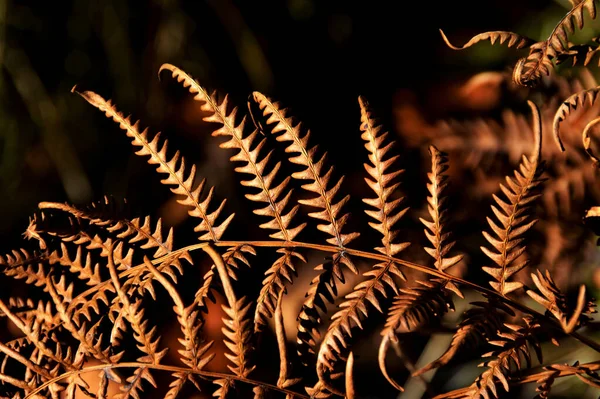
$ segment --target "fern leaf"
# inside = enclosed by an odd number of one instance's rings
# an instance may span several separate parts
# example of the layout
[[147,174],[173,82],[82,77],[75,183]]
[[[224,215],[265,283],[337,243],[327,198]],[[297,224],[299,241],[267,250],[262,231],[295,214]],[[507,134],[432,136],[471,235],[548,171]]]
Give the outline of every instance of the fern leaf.
[[[448,169],[448,162],[447,155],[439,150],[434,146],[430,146],[429,149],[432,159],[432,165],[431,172],[427,174],[430,181],[427,186],[430,195],[428,197],[428,210],[431,218],[431,222],[420,217],[420,221],[426,226],[425,235],[434,248],[425,248],[428,254],[434,258],[435,262],[434,266],[441,271],[453,266],[462,260],[463,256],[459,255],[449,258],[446,256],[455,243],[453,242],[448,242],[449,233],[444,233],[444,227],[447,211],[444,206],[446,199],[443,195],[447,184],[447,177],[444,172]],[[458,289],[452,282],[446,282],[447,288],[459,293]]]
[[539,345],[535,340],[535,330],[540,326],[528,319],[525,319],[526,323],[525,327],[507,324],[504,325],[509,329],[505,332],[498,332],[498,339],[489,341],[490,344],[500,347],[501,349],[483,355],[483,357],[496,357],[492,360],[481,364],[487,368],[468,389],[466,397],[473,398],[480,398],[478,397],[490,398],[489,393],[493,393],[494,397],[498,397],[497,385],[501,384],[505,391],[509,391],[508,377],[511,371],[511,365],[515,366],[517,370],[522,368],[522,359],[524,359],[529,367],[531,363],[531,357],[528,346],[528,343],[532,346],[539,358],[541,356]]
[[176,79],[189,89],[190,93],[195,94],[194,99],[202,103],[201,109],[212,114],[204,118],[205,121],[214,122],[223,126],[213,132],[213,136],[227,136],[230,140],[219,145],[223,148],[235,149],[239,152],[230,159],[234,161],[242,162],[246,165],[234,169],[238,172],[249,174],[254,176],[252,180],[241,181],[241,184],[260,190],[258,194],[247,194],[246,198],[252,201],[267,203],[265,207],[254,211],[256,214],[269,217],[271,221],[260,225],[261,228],[279,230],[271,235],[272,238],[290,241],[304,228],[306,224],[301,225],[291,228],[290,224],[298,209],[298,205],[286,210],[292,191],[286,189],[290,180],[289,176],[273,188],[272,185],[282,162],[277,162],[269,171],[267,165],[273,151],[264,156],[261,151],[267,140],[262,137],[257,143],[258,130],[245,137],[243,132],[245,121],[245,117],[237,126],[235,119],[237,108],[235,108],[229,113],[227,109],[227,97],[219,104],[214,94],[210,95],[190,76],[180,69],[170,64],[163,64],[158,72],[169,70]]
[[525,155],[519,169],[515,171],[515,178],[506,177],[507,185],[499,185],[509,202],[507,202],[494,195],[497,206],[492,205],[492,210],[500,222],[500,227],[491,218],[487,218],[494,235],[484,232],[483,235],[492,246],[493,250],[481,246],[482,251],[495,262],[496,266],[484,266],[483,270],[495,279],[489,284],[502,295],[506,295],[513,291],[522,287],[522,283],[507,281],[511,276],[527,265],[526,261],[513,264],[516,259],[524,252],[526,246],[520,245],[523,240],[521,236],[535,224],[535,220],[531,221],[528,213],[534,200],[540,196],[535,191],[541,182],[542,164],[540,157],[541,151],[541,125],[538,108],[532,103],[528,102],[534,115],[535,146],[533,154],[529,160]]
[[294,258],[298,259],[305,263],[306,259],[301,254],[297,252],[283,248],[276,251],[282,254],[265,273],[266,277],[262,283],[262,288],[258,297],[255,311],[254,322],[254,328],[255,332],[259,332],[266,324],[268,318],[272,317],[275,310],[278,295],[285,289],[285,281],[292,283],[292,277],[296,272],[294,264]]
[[592,19],[596,19],[596,9],[595,0],[572,1],[573,7],[558,23],[548,38],[544,41],[531,45],[529,55],[518,62],[513,72],[513,79],[515,83],[526,86],[536,85],[543,75],[548,75],[553,66],[552,61],[565,52],[569,51],[568,34],[573,34],[576,27],[581,30],[584,25],[584,9],[586,9]]
[[482,41],[490,41],[491,45],[493,45],[497,43],[501,45],[506,43],[507,48],[515,47],[516,49],[520,49],[531,46],[535,41],[529,38],[512,32],[502,31],[493,31],[481,33],[473,37],[465,44],[461,47],[457,47],[451,44],[444,32],[440,29],[440,33],[447,46],[454,50],[462,50],[470,47]]
[[263,111],[264,115],[269,116],[267,124],[275,123],[271,133],[283,133],[277,136],[277,140],[289,142],[286,152],[300,154],[290,157],[290,162],[302,166],[303,170],[292,174],[293,179],[308,180],[312,183],[304,184],[301,188],[318,195],[318,197],[298,201],[302,204],[322,209],[322,211],[309,213],[310,217],[327,222],[327,224],[318,224],[318,229],[333,237],[327,239],[328,243],[342,248],[359,236],[359,233],[342,233],[343,228],[350,214],[341,214],[341,209],[349,199],[349,195],[335,203],[334,198],[340,189],[343,179],[342,178],[332,185],[330,184],[333,171],[333,167],[327,168],[325,164],[326,158],[326,153],[319,159],[314,158],[319,146],[308,147],[310,132],[301,137],[301,128],[299,124],[294,125],[291,118],[286,116],[287,111],[259,92],[254,92],[253,97]]
[[226,202],[222,201],[218,208],[212,212],[208,211],[213,194],[212,188],[202,201],[201,196],[204,186],[204,180],[196,187],[194,183],[196,172],[195,165],[186,173],[185,159],[177,152],[171,159],[167,159],[167,139],[161,146],[160,132],[150,141],[148,137],[148,128],[140,132],[139,127],[139,122],[132,124],[130,118],[125,116],[110,102],[93,92],[87,91],[80,93],[76,91],[74,86],[73,91],[77,93],[92,105],[105,113],[107,117],[113,118],[132,140],[132,144],[137,147],[141,147],[135,154],[142,156],[149,156],[148,164],[157,164],[157,171],[168,176],[160,182],[166,185],[175,185],[171,190],[175,194],[185,197],[176,199],[182,205],[194,208],[188,212],[191,216],[201,218],[202,222],[195,227],[194,231],[204,233],[199,240],[218,241],[233,218],[233,214],[227,217],[221,224],[214,225]]
[[360,128],[363,133],[361,137],[365,142],[365,146],[369,153],[370,164],[364,165],[371,178],[364,178],[368,185],[376,194],[377,198],[362,200],[367,204],[377,209],[376,211],[369,210],[365,212],[377,221],[368,224],[383,235],[382,241],[383,247],[374,248],[378,251],[389,256],[394,256],[411,244],[407,243],[395,243],[399,231],[393,229],[394,224],[407,212],[408,208],[398,209],[405,197],[392,199],[400,183],[393,183],[394,179],[401,174],[403,170],[392,171],[388,170],[398,158],[398,156],[386,157],[387,153],[395,142],[383,145],[388,133],[381,133],[381,126],[376,126],[368,107],[368,102],[359,96],[359,103],[361,111],[361,124]]
[[363,274],[369,279],[358,284],[339,306],[341,309],[332,316],[332,321],[329,325],[327,332],[322,340],[317,359],[317,370],[321,375],[324,367],[332,371],[335,360],[339,359],[343,349],[348,347],[348,338],[352,336],[352,328],[356,326],[362,329],[362,322],[369,316],[369,307],[373,307],[382,312],[380,304],[376,294],[378,293],[386,298],[390,290],[397,294],[398,287],[391,274],[404,278],[397,265],[392,262],[384,262],[375,265],[373,269]]
[[50,264],[59,264],[70,267],[70,272],[79,274],[80,278],[86,280],[88,285],[94,286],[101,282],[100,270],[100,266],[97,262],[94,266],[89,251],[85,257],[85,262],[83,259],[83,254],[81,246],[78,245],[75,259],[71,259],[65,244],[61,242],[61,254],[59,255],[57,251],[50,254],[49,261]]
[[233,307],[222,305],[227,317],[223,318],[224,326],[221,330],[226,338],[225,344],[232,353],[226,353],[225,356],[234,364],[227,366],[232,372],[241,377],[247,377],[256,367],[251,365],[249,357],[252,347],[251,340],[252,336],[251,321],[248,316],[251,303],[246,303],[245,297],[237,301]]

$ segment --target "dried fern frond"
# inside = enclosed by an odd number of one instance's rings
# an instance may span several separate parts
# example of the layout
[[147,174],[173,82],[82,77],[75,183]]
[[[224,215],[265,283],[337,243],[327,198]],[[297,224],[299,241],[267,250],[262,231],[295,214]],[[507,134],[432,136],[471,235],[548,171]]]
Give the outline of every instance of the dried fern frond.
[[205,181],[195,186],[196,168],[194,164],[188,173],[184,159],[177,150],[174,156],[169,159],[167,155],[168,139],[161,145],[160,133],[156,134],[150,142],[148,135],[148,128],[140,132],[139,127],[139,122],[132,124],[130,118],[125,116],[110,102],[93,92],[87,91],[79,93],[74,86],[73,90],[92,105],[105,113],[107,117],[113,118],[132,140],[132,145],[140,148],[135,154],[142,156],[150,156],[148,163],[157,165],[157,171],[168,176],[160,182],[166,185],[174,185],[170,191],[180,196],[177,200],[180,204],[194,208],[188,212],[191,216],[201,218],[202,222],[195,227],[194,231],[205,233],[200,236],[200,240],[218,241],[231,221],[234,215],[232,214],[225,218],[220,224],[216,224],[216,220],[220,215],[225,203],[224,199],[217,209],[212,212],[208,210],[213,196],[213,187],[202,201],[201,197]]
[[343,349],[348,347],[348,341],[351,336],[352,328],[356,326],[363,329],[362,322],[368,318],[370,306],[376,308],[379,312],[383,312],[377,297],[377,293],[386,298],[390,290],[397,294],[398,286],[391,275],[403,278],[404,277],[397,265],[393,262],[385,262],[374,265],[373,270],[367,271],[362,275],[369,278],[355,286],[352,292],[345,296],[345,301],[339,305],[340,309],[332,317],[326,334],[322,340],[317,359],[317,371],[319,375],[323,375],[324,368],[333,370],[334,362],[339,359]]
[[539,346],[535,339],[535,330],[540,326],[531,320],[526,319],[526,326],[520,326],[509,324],[505,324],[508,330],[505,332],[498,332],[498,338],[494,340],[490,340],[489,343],[502,348],[497,350],[483,355],[483,357],[495,357],[495,359],[481,364],[487,368],[468,389],[463,397],[476,398],[482,397],[489,398],[491,393],[494,397],[498,397],[497,387],[499,383],[503,386],[504,390],[508,392],[509,388],[508,377],[511,371],[511,365],[515,365],[516,369],[521,369],[523,358],[530,367],[531,361],[531,357],[528,343],[533,349],[541,362],[541,354]]
[[255,131],[246,137],[244,135],[245,116],[238,125],[235,120],[237,108],[227,111],[227,96],[220,104],[217,100],[215,94],[211,95],[190,76],[180,69],[170,64],[163,64],[158,71],[169,70],[173,76],[194,94],[194,100],[201,102],[201,109],[212,114],[204,118],[205,121],[218,123],[223,126],[213,132],[212,136],[225,136],[229,138],[228,142],[221,143],[219,147],[239,150],[237,154],[231,157],[232,161],[244,162],[245,166],[236,168],[237,172],[254,175],[253,180],[241,181],[242,185],[256,188],[261,191],[256,194],[247,194],[246,198],[252,201],[266,203],[265,207],[254,211],[254,213],[271,218],[269,222],[261,224],[261,228],[279,230],[271,235],[272,238],[290,241],[306,226],[305,222],[291,229],[290,224],[298,209],[298,205],[286,210],[292,191],[286,189],[291,178],[287,177],[275,187],[271,187],[282,162],[278,162],[267,172],[267,165],[272,154],[271,150],[264,157],[261,151],[267,141],[264,137],[256,142],[259,131]]
[[364,211],[378,222],[369,222],[369,225],[382,234],[382,247],[374,248],[378,251],[389,256],[394,256],[410,245],[409,243],[396,243],[395,240],[398,235],[398,231],[393,229],[398,220],[407,212],[408,208],[398,209],[405,197],[393,198],[400,183],[394,182],[395,178],[401,174],[404,170],[389,170],[397,159],[398,155],[389,157],[387,152],[393,147],[394,142],[384,145],[388,132],[381,133],[381,126],[377,126],[368,108],[368,104],[364,98],[359,97],[359,103],[361,111],[361,123],[360,128],[362,132],[361,138],[365,141],[365,147],[369,152],[369,159],[371,163],[363,165],[370,177],[364,179],[378,197],[370,199],[362,199],[365,203],[377,209]]
[[552,61],[562,54],[569,51],[568,34],[574,34],[575,28],[582,29],[584,25],[584,9],[586,9],[592,19],[596,19],[596,9],[595,0],[572,0],[572,9],[561,19],[548,38],[544,41],[533,44],[530,48],[530,52],[528,56],[518,61],[513,72],[513,79],[515,83],[525,86],[529,86],[536,85],[543,75],[548,75],[553,65]]
[[294,261],[296,258],[306,264],[304,256],[298,252],[283,248],[277,250],[277,252],[282,254],[265,273],[265,278],[262,283],[262,287],[259,296],[257,300],[254,318],[254,328],[255,332],[259,332],[266,324],[268,319],[273,315],[279,294],[285,290],[285,281],[292,283],[292,277],[296,272]]
[[401,392],[403,389],[388,373],[385,361],[388,349],[391,343],[396,343],[398,340],[396,333],[401,332],[409,332],[417,330],[419,327],[433,320],[439,318],[449,310],[454,310],[454,306],[444,283],[439,281],[432,282],[426,281],[417,281],[418,284],[410,288],[404,288],[400,289],[400,293],[394,298],[394,301],[388,312],[385,326],[381,333],[383,337],[379,347],[378,358],[380,370],[389,383]]
[[471,38],[467,43],[460,47],[453,46],[441,28],[439,31],[443,39],[447,46],[454,50],[462,50],[472,46],[482,41],[490,41],[491,45],[493,45],[497,43],[501,45],[506,43],[507,48],[515,47],[515,49],[520,49],[531,46],[536,41],[529,38],[512,32],[502,31],[491,31],[478,34]]
[[350,199],[349,194],[336,203],[334,199],[342,184],[343,177],[332,185],[330,184],[333,171],[333,167],[325,168],[326,153],[318,159],[314,158],[319,146],[308,147],[310,132],[302,136],[300,124],[294,124],[291,117],[287,117],[287,109],[281,108],[279,104],[272,102],[269,98],[258,92],[254,92],[253,97],[263,111],[265,116],[269,116],[267,124],[276,124],[271,130],[273,134],[283,132],[277,136],[277,140],[289,142],[286,152],[300,154],[289,158],[290,162],[303,166],[303,170],[292,174],[293,179],[308,180],[313,183],[305,184],[301,188],[318,195],[318,197],[298,201],[302,204],[323,209],[323,211],[308,213],[312,217],[327,222],[327,224],[319,224],[318,229],[332,236],[327,242],[342,248],[358,237],[360,233],[341,233],[350,215],[348,213],[340,215],[342,207]]
[[523,286],[521,282],[509,282],[508,279],[514,274],[526,266],[527,261],[521,261],[515,264],[512,263],[524,252],[526,247],[521,244],[523,240],[522,235],[534,225],[536,221],[531,219],[528,213],[534,200],[540,196],[536,192],[536,187],[541,183],[542,163],[540,158],[541,150],[541,123],[538,109],[533,103],[529,102],[534,116],[534,124],[535,138],[534,151],[530,159],[524,156],[519,169],[515,171],[515,178],[506,178],[507,186],[501,184],[500,187],[508,199],[508,203],[494,195],[497,206],[492,205],[492,210],[502,225],[500,227],[489,216],[487,220],[495,236],[484,231],[483,234],[487,241],[493,246],[493,251],[482,245],[481,250],[497,264],[493,266],[484,266],[483,270],[492,276],[497,281],[491,281],[490,285],[503,296]]
[[537,274],[532,273],[531,276],[534,283],[543,296],[541,296],[532,290],[528,290],[527,293],[530,297],[543,306],[556,317],[564,331],[567,335],[586,322],[589,318],[583,313],[595,313],[595,304],[591,301],[586,301],[586,292],[585,285],[581,285],[579,290],[576,308],[572,312],[571,317],[568,319],[566,314],[571,313],[567,304],[566,296],[559,290],[547,269],[544,276],[538,269]]

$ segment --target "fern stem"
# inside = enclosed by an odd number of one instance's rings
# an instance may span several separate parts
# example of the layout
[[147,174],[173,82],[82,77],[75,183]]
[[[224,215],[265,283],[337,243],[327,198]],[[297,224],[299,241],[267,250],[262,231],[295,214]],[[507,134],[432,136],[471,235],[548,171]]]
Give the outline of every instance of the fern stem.
[[27,395],[24,399],[30,399],[36,397],[37,394],[50,385],[59,381],[73,376],[77,376],[89,372],[120,368],[137,368],[144,367],[157,370],[172,372],[178,372],[194,374],[210,378],[234,380],[255,386],[261,386],[271,391],[279,392],[287,395],[291,395],[295,398],[300,399],[309,399],[308,396],[264,382],[238,376],[233,374],[207,371],[201,370],[191,370],[187,368],[176,366],[160,364],[155,365],[137,362],[122,362],[124,363],[94,365],[77,370],[68,372],[54,378],[48,380]]
[[[490,295],[515,308],[522,312],[530,314],[549,323],[562,331],[562,327],[553,318],[551,319],[527,306],[501,295],[496,291],[483,287],[471,282],[438,270],[401,259],[392,258],[381,254],[347,248],[343,251],[349,254],[360,258],[384,261],[391,261],[397,264],[437,277],[452,281],[471,288],[483,294]],[[317,244],[293,241],[274,241],[220,241],[213,244],[219,247],[233,247],[243,245],[250,245],[256,247],[268,247],[283,248],[287,247],[312,249],[324,252],[339,253],[339,246]],[[174,251],[170,254],[163,257],[152,260],[152,264],[160,264],[171,257],[175,257],[185,252],[190,252],[200,249],[204,250],[215,262],[215,266],[223,268],[223,274],[227,272],[219,254],[206,242],[185,247]],[[568,335],[600,353],[600,343],[595,342],[575,332],[571,332]],[[87,296],[99,289],[104,283],[87,290],[73,299],[72,303],[76,303],[78,298]],[[223,286],[226,295],[234,295],[229,278]],[[122,273],[120,277],[135,273],[137,266]]]

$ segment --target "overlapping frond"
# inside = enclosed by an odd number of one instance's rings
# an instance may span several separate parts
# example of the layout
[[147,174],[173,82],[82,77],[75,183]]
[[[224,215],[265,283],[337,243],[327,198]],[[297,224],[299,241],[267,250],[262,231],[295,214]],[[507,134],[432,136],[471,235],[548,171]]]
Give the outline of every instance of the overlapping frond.
[[500,222],[500,226],[489,217],[487,219],[494,235],[484,231],[483,234],[487,241],[492,245],[492,249],[482,246],[482,251],[496,264],[492,266],[484,266],[483,270],[495,279],[489,284],[502,295],[506,295],[513,291],[522,287],[523,283],[507,281],[509,278],[527,265],[527,261],[518,260],[525,250],[522,235],[532,227],[537,221],[530,216],[532,204],[539,195],[536,189],[541,184],[542,162],[540,158],[541,150],[541,126],[538,108],[530,102],[534,117],[535,144],[533,155],[529,158],[524,156],[519,169],[514,172],[515,177],[506,179],[507,185],[500,184],[501,189],[509,201],[507,202],[494,194],[496,205],[492,205],[492,211]]
[[76,92],[92,105],[105,113],[107,117],[113,118],[132,140],[132,144],[136,147],[140,147],[136,154],[142,156],[149,156],[148,163],[157,165],[157,171],[168,176],[160,181],[166,185],[172,185],[171,191],[179,196],[177,200],[180,204],[194,208],[187,212],[192,216],[201,218],[202,222],[195,227],[194,231],[204,233],[200,236],[200,240],[219,241],[234,215],[232,214],[227,217],[218,225],[216,221],[222,211],[225,204],[224,199],[215,211],[208,211],[213,195],[213,188],[211,188],[205,198],[201,198],[205,183],[204,179],[197,185],[195,184],[196,168],[194,164],[188,172],[186,168],[185,161],[178,151],[169,159],[167,155],[168,139],[161,143],[160,133],[156,134],[150,142],[147,129],[140,131],[139,122],[132,123],[130,117],[126,117],[111,103],[92,91],[86,91],[81,93]]
[[513,71],[513,79],[515,83],[525,86],[531,86],[536,85],[543,76],[549,74],[553,66],[553,61],[562,54],[569,51],[568,35],[575,33],[575,28],[582,29],[584,25],[584,10],[587,10],[591,19],[596,19],[596,7],[595,0],[572,0],[572,8],[559,22],[555,27],[548,38],[544,41],[536,43],[530,46],[530,52],[528,56],[519,60]]
[[490,344],[502,348],[483,355],[483,357],[495,357],[491,360],[480,365],[487,368],[475,381],[469,388],[463,397],[490,399],[490,392],[494,398],[498,398],[498,393],[497,386],[501,384],[505,391],[509,392],[509,385],[508,380],[512,364],[517,370],[522,368],[522,360],[525,360],[527,365],[531,367],[531,357],[528,343],[535,352],[541,362],[541,350],[539,344],[535,339],[535,330],[540,326],[532,320],[526,319],[526,326],[520,326],[505,323],[506,331],[498,332],[496,339],[488,341]]
[[340,309],[332,317],[327,332],[322,340],[318,355],[317,364],[318,373],[323,373],[323,367],[333,371],[334,362],[338,360],[344,349],[348,347],[348,340],[352,337],[352,327],[363,328],[362,322],[368,317],[370,307],[376,308],[379,312],[383,312],[377,294],[387,298],[389,290],[398,295],[398,286],[393,277],[404,278],[403,274],[394,262],[389,261],[374,265],[372,270],[368,271],[362,275],[369,278],[355,286],[352,292],[345,297],[345,301],[339,305]]
[[441,367],[449,363],[456,355],[461,353],[469,346],[474,346],[491,339],[502,326],[506,314],[510,315],[514,315],[511,309],[507,307],[500,302],[492,300],[488,297],[488,302],[476,302],[472,304],[476,306],[466,311],[462,320],[452,338],[451,344],[448,348],[439,358],[413,373],[413,375],[417,376],[435,368]]
[[397,333],[402,332],[411,332],[416,330],[421,326],[444,315],[449,310],[454,310],[454,306],[451,298],[443,282],[437,281],[417,281],[418,285],[411,288],[404,288],[400,289],[400,293],[394,298],[394,301],[388,312],[385,326],[381,333],[383,337],[379,347],[379,357],[378,355],[379,366],[384,376],[392,386],[401,391],[404,389],[388,375],[385,359],[390,344],[398,341]]
[[490,41],[491,45],[493,45],[497,43],[501,45],[505,44],[509,48],[513,47],[516,49],[521,49],[530,46],[535,43],[535,40],[529,38],[512,32],[502,31],[493,31],[481,33],[474,36],[466,43],[463,46],[459,47],[452,45],[444,32],[440,29],[440,33],[447,46],[454,50],[462,50],[470,47],[482,41]]

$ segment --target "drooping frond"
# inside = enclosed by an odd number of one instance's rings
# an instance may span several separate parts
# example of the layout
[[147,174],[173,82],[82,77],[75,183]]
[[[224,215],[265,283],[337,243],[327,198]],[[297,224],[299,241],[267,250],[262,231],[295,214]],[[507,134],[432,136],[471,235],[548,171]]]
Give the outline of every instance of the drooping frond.
[[[531,273],[532,280],[543,296],[542,296],[531,290],[526,291],[528,295],[543,306],[556,317],[564,331],[568,334],[590,319],[584,313],[595,313],[595,305],[593,301],[587,301],[585,285],[581,285],[579,290],[576,308],[571,312],[567,303],[566,297],[556,285],[548,270],[543,275],[538,269],[537,274]],[[572,313],[570,318],[566,317],[570,313]]]
[[385,326],[381,333],[383,337],[379,347],[379,354],[378,358],[380,370],[384,376],[392,386],[401,391],[404,389],[390,377],[387,370],[385,359],[390,344],[398,341],[397,332],[409,332],[414,331],[424,324],[434,319],[439,318],[449,310],[454,310],[454,306],[448,292],[445,288],[444,283],[439,281],[431,282],[416,281],[419,285],[409,288],[402,288],[389,309]]
[[168,69],[176,79],[189,89],[190,93],[195,94],[194,99],[202,103],[201,109],[212,114],[204,118],[205,121],[218,123],[223,126],[213,132],[212,136],[224,136],[230,139],[226,142],[221,143],[220,148],[235,149],[239,152],[231,158],[232,161],[243,162],[244,166],[235,168],[237,172],[253,175],[253,179],[240,182],[242,185],[252,187],[261,191],[255,194],[246,194],[246,198],[252,201],[266,203],[265,207],[254,211],[256,214],[269,217],[270,221],[260,225],[260,227],[278,231],[271,234],[272,238],[290,241],[305,227],[305,223],[292,228],[290,224],[298,209],[298,204],[288,210],[287,206],[292,193],[287,187],[291,178],[288,177],[274,187],[272,186],[282,162],[278,162],[268,170],[267,165],[272,154],[272,150],[265,155],[260,151],[266,143],[266,138],[259,136],[257,130],[244,138],[245,116],[238,125],[235,120],[237,108],[227,111],[227,97],[219,104],[215,94],[211,95],[190,76],[180,69],[170,64],[163,64],[158,73]]
[[532,86],[537,84],[543,75],[548,75],[553,66],[552,61],[562,54],[569,51],[568,34],[574,34],[575,28],[582,29],[584,25],[584,10],[586,8],[592,20],[596,18],[596,9],[595,0],[572,0],[572,8],[558,23],[548,38],[544,41],[536,43],[530,46],[530,52],[528,56],[519,60],[513,72],[513,79],[515,83],[525,86]]
[[277,252],[282,254],[265,273],[265,278],[262,283],[263,285],[257,300],[254,318],[254,328],[255,332],[259,332],[266,324],[268,318],[272,317],[274,311],[276,306],[278,294],[285,289],[286,281],[292,284],[292,277],[296,272],[294,264],[294,259],[298,259],[305,263],[306,259],[300,253],[284,248],[280,248]]
[[451,44],[444,32],[440,29],[440,33],[447,46],[454,50],[462,50],[472,46],[480,42],[489,40],[492,46],[497,43],[501,45],[506,43],[507,48],[514,47],[520,49],[527,47],[535,43],[535,40],[529,38],[512,32],[502,31],[491,31],[478,34],[470,39],[467,43],[460,47],[457,47]]
[[483,270],[492,276],[495,281],[491,281],[490,285],[503,296],[523,286],[521,282],[508,282],[509,278],[527,265],[527,261],[514,262],[524,252],[526,247],[522,243],[523,239],[521,236],[535,224],[536,220],[531,220],[530,212],[535,199],[539,197],[536,188],[541,184],[542,162],[540,158],[541,148],[541,126],[538,108],[533,103],[529,102],[534,115],[535,145],[531,159],[524,155],[519,170],[515,170],[515,178],[506,177],[507,186],[500,184],[500,187],[507,198],[507,202],[494,194],[496,205],[492,205],[492,210],[500,222],[500,226],[489,217],[487,219],[494,235],[484,231],[483,235],[493,248],[481,247],[482,251],[495,262],[495,266],[484,266]]
[[[257,255],[254,249],[251,245],[244,244],[243,244],[229,248],[223,255],[223,260],[230,278],[237,280],[237,278],[235,270],[239,269],[239,265],[238,261],[250,268],[250,263],[244,254]],[[214,302],[214,299],[210,291],[215,289],[213,281],[217,272],[217,267],[213,264],[208,272],[203,277],[203,284],[197,291],[195,295],[195,302],[201,310],[205,310],[206,306],[206,298]]]
[[377,209],[364,211],[378,222],[369,222],[369,225],[383,235],[382,240],[383,247],[377,247],[376,250],[388,256],[395,256],[411,244],[406,242],[400,243],[394,242],[398,235],[398,231],[393,229],[396,222],[407,212],[408,208],[399,209],[399,205],[403,202],[404,197],[393,198],[400,183],[394,182],[395,178],[401,174],[404,170],[388,170],[398,158],[398,156],[387,156],[388,152],[393,146],[394,142],[384,145],[388,132],[381,133],[381,126],[377,126],[368,108],[368,104],[365,99],[359,96],[359,103],[361,111],[361,123],[360,128],[362,132],[361,138],[365,141],[365,146],[369,153],[370,164],[365,164],[364,167],[371,178],[364,179],[378,197],[370,199],[364,198],[363,202]]
[[356,285],[352,292],[345,297],[345,301],[339,305],[340,310],[335,313],[320,346],[317,362],[317,371],[321,374],[324,368],[333,370],[334,363],[348,346],[347,342],[352,335],[352,328],[356,326],[362,329],[362,323],[368,316],[370,307],[376,308],[379,312],[383,312],[378,299],[377,293],[387,298],[389,290],[398,295],[398,287],[392,276],[404,277],[397,265],[393,262],[385,262],[374,265],[373,269],[363,274],[369,279]]
[[439,282],[417,281],[418,284],[411,288],[401,288],[388,312],[386,324],[381,334],[383,336],[393,336],[398,332],[414,331],[423,324],[434,318],[439,318],[449,310],[454,309],[452,300],[445,289],[444,284]]
[[213,194],[213,187],[202,201],[201,197],[205,182],[203,179],[197,186],[195,185],[196,169],[195,164],[187,173],[184,159],[178,150],[170,160],[167,156],[168,139],[161,144],[160,133],[156,134],[150,142],[148,135],[148,128],[140,132],[139,127],[139,122],[132,124],[130,117],[126,117],[110,102],[93,92],[87,91],[80,93],[76,91],[74,86],[73,91],[77,93],[92,105],[105,113],[107,117],[113,118],[132,140],[132,144],[137,147],[141,147],[135,154],[142,156],[149,156],[148,164],[157,164],[157,171],[168,176],[160,182],[166,185],[172,185],[171,191],[180,196],[177,200],[180,204],[194,208],[188,212],[191,216],[201,218],[202,222],[195,227],[194,231],[204,233],[200,236],[200,240],[219,241],[234,215],[232,214],[219,224],[216,224],[216,220],[219,216],[225,204],[224,199],[217,209],[212,212],[208,211]]
[[560,137],[560,124],[567,119],[570,114],[581,106],[589,105],[591,107],[594,105],[600,91],[600,87],[595,87],[595,88],[584,90],[573,94],[563,101],[559,108],[556,111],[553,123],[553,133],[555,140],[561,151],[565,150],[564,146]]
[[294,124],[291,117],[287,117],[287,109],[281,108],[279,104],[272,102],[269,98],[258,92],[254,92],[253,97],[263,111],[264,115],[268,117],[267,124],[276,124],[272,129],[273,134],[283,132],[277,136],[277,140],[289,142],[285,152],[299,154],[289,158],[290,162],[303,166],[303,170],[292,174],[293,179],[308,180],[312,183],[302,185],[302,188],[319,196],[311,199],[303,199],[298,202],[302,204],[322,209],[322,211],[308,213],[312,217],[327,222],[327,224],[319,224],[318,229],[333,237],[327,239],[328,243],[342,248],[358,237],[360,233],[341,233],[349,217],[349,213],[341,214],[342,208],[351,196],[346,196],[337,202],[333,202],[341,186],[344,177],[332,184],[333,167],[326,167],[326,152],[319,159],[315,158],[319,146],[308,147],[310,132],[301,137],[301,124]]
[[525,327],[504,323],[508,330],[498,332],[496,339],[488,341],[491,344],[502,348],[485,354],[482,357],[494,357],[493,360],[481,364],[487,368],[475,381],[468,389],[463,397],[474,398],[490,398],[490,392],[494,398],[498,397],[497,387],[500,382],[505,391],[509,392],[509,385],[508,380],[512,364],[517,370],[522,368],[522,360],[524,359],[529,367],[531,367],[531,357],[528,344],[533,348],[539,360],[541,361],[541,349],[535,339],[535,330],[540,326],[527,318]]
[[435,368],[441,367],[447,364],[458,354],[469,346],[478,345],[494,336],[499,329],[503,326],[503,322],[505,314],[514,315],[511,309],[507,307],[500,302],[492,300],[489,297],[487,302],[476,302],[472,304],[476,306],[466,311],[463,319],[459,325],[457,330],[453,336],[451,343],[447,350],[439,358],[413,373],[413,375],[417,376]]

